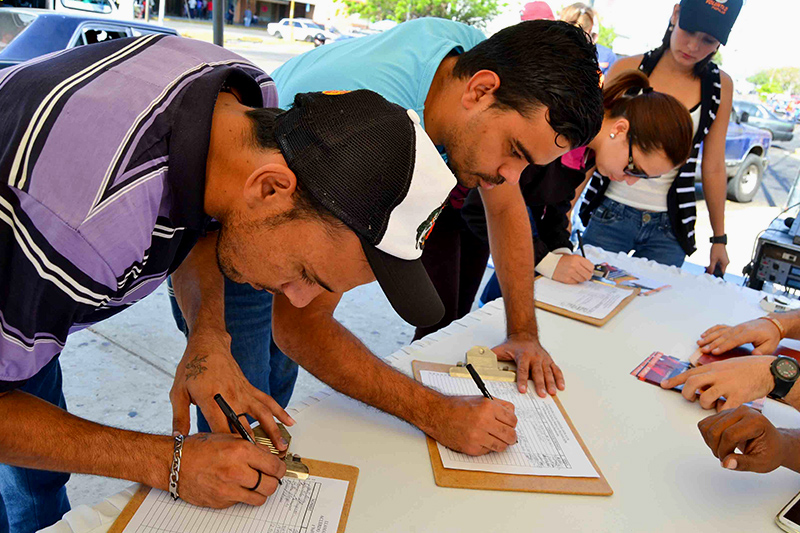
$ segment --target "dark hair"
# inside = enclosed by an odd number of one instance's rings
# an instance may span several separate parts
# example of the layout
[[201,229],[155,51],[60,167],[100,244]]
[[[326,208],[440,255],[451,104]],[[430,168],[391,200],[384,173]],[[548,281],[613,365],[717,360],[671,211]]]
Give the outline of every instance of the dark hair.
[[[695,64],[693,68],[693,74],[697,79],[703,76],[717,51],[716,50]],[[656,53],[661,55],[670,49],[670,42],[674,27],[671,23],[670,23],[662,40],[662,44],[656,49]]]
[[627,70],[603,88],[604,107],[611,118],[624,117],[630,124],[628,135],[632,143],[646,153],[650,153],[656,150],[662,150],[674,165],[680,165],[690,156],[693,134],[693,121],[686,107],[672,96],[652,90],[647,76],[639,70]]
[[[294,207],[276,218],[270,219],[267,223],[276,224],[301,219],[314,219],[326,222],[329,229],[344,227],[344,223],[333,215],[321,202],[306,190],[299,175],[297,179],[294,196]],[[275,137],[276,118],[285,111],[275,108],[254,108],[244,113],[252,122],[252,134],[248,140],[253,148],[260,150],[269,150],[280,151],[280,147]]]
[[468,78],[481,70],[490,70],[497,74],[501,82],[494,94],[498,107],[511,108],[524,116],[543,105],[549,110],[549,125],[574,148],[588,144],[600,130],[603,114],[600,75],[596,50],[589,37],[582,29],[561,21],[534,20],[525,21],[504,29],[459,56],[453,70],[453,75],[460,78]]

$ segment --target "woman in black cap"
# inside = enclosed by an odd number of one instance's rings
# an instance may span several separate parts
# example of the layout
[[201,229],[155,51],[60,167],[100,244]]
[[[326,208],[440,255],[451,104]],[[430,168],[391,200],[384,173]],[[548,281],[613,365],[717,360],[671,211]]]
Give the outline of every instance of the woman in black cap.
[[629,252],[635,249],[635,255],[670,265],[680,266],[686,257],[695,251],[696,198],[694,184],[700,148],[702,142],[702,183],[713,233],[710,260],[707,272],[724,271],[729,262],[725,246],[727,242],[724,227],[724,210],[727,188],[727,177],[725,165],[725,140],[732,103],[733,85],[731,78],[717,67],[711,60],[721,44],[726,44],[731,29],[742,6],[742,0],[682,0],[674,9],[661,46],[647,53],[622,59],[616,62],[608,73],[607,83],[628,69],[637,68],[647,74],[655,90],[674,96],[690,110],[694,125],[694,135],[691,154],[683,166],[656,179],[641,180],[632,185],[612,181],[595,172],[580,208],[581,220],[588,225],[583,241],[613,252]]

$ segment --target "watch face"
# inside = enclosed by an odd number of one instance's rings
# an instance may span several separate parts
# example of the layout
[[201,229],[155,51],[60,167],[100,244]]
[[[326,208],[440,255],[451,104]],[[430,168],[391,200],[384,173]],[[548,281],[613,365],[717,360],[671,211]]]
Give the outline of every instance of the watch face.
[[790,359],[781,359],[776,363],[775,367],[776,373],[782,378],[786,380],[794,380],[797,376],[799,371],[798,364],[794,361]]

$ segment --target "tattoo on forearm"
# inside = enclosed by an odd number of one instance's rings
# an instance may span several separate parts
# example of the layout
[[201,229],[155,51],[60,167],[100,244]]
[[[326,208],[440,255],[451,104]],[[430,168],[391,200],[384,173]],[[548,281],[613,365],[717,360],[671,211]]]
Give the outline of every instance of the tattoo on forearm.
[[207,356],[203,355],[197,355],[191,361],[186,364],[186,373],[185,380],[187,381],[197,377],[205,371],[207,370],[207,367],[202,364],[207,360]]

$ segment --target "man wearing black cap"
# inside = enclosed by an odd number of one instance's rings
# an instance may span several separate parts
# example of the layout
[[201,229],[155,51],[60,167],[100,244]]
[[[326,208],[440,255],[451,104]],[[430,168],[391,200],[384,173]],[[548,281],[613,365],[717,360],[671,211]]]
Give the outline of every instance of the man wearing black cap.
[[[404,23],[382,34],[321,47],[288,61],[274,73],[282,105],[290,103],[297,92],[333,89],[369,89],[406,108],[414,110],[459,180],[429,238],[422,260],[445,305],[445,316],[428,321],[426,328],[445,327],[463,303],[458,292],[461,248],[469,245],[461,239],[460,207],[469,188],[480,187],[486,202],[495,265],[504,288],[507,320],[507,339],[496,349],[499,357],[517,361],[519,390],[525,391],[531,378],[539,395],[554,394],[565,385],[560,369],[538,340],[533,291],[534,266],[530,223],[517,184],[522,170],[530,164],[544,164],[595,137],[603,118],[596,51],[584,32],[570,24],[550,21],[528,21],[502,30],[488,39],[476,28],[439,18],[423,18]],[[301,310],[283,298],[227,281],[224,287],[224,307],[208,312],[225,315],[227,328],[218,330],[250,382],[285,406],[291,394],[298,363],[336,390],[409,421],[446,446],[472,455],[506,448],[509,435],[479,398],[446,397],[417,383],[380,361],[332,316],[341,295],[325,293]],[[188,404],[173,404],[177,428],[189,428]],[[197,427],[206,425],[202,408]],[[403,285],[384,289],[389,296]],[[422,227],[419,235],[428,235],[428,227]]]
[[[213,45],[182,38],[153,35],[84,47],[0,72],[0,108],[7,110],[0,133],[0,315],[0,523],[0,532],[28,533],[49,526],[70,509],[64,486],[71,471],[143,482],[194,504],[223,507],[239,502],[262,504],[286,471],[281,461],[237,436],[227,434],[150,435],[103,426],[68,414],[62,391],[59,356],[68,334],[110,317],[153,291],[172,272],[222,286],[222,272],[236,281],[285,295],[295,305],[302,306],[324,291],[345,291],[378,278],[383,285],[402,284],[405,292],[394,292],[395,307],[411,323],[421,319],[413,304],[415,298],[435,309],[442,306],[419,260],[424,239],[418,233],[438,211],[456,181],[413,114],[370,91],[298,94],[290,111],[266,107],[277,103],[271,79],[244,59]],[[195,393],[187,384],[207,373],[216,384],[216,392],[243,406],[229,391],[240,390],[244,378],[235,363],[207,352],[179,365],[172,399],[211,406],[213,397]],[[243,408],[257,417],[276,443],[281,439],[272,415],[291,426],[292,418],[274,401],[262,393]],[[195,313],[201,302],[196,286],[177,290],[190,330],[220,319]],[[210,262],[184,261],[201,235],[208,235],[198,246],[211,246]],[[513,427],[513,415],[499,403],[496,407]]]

